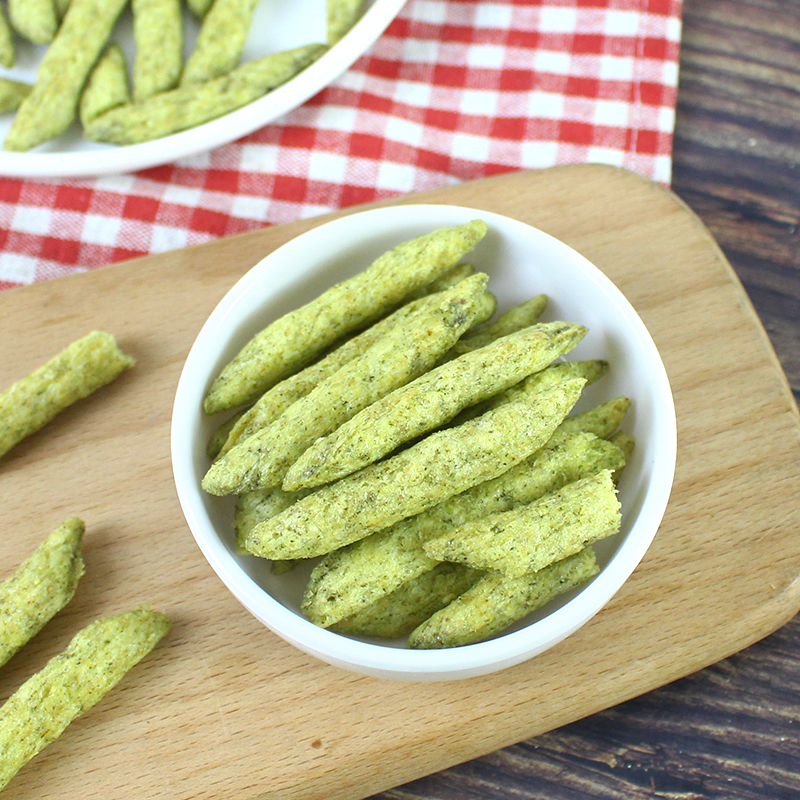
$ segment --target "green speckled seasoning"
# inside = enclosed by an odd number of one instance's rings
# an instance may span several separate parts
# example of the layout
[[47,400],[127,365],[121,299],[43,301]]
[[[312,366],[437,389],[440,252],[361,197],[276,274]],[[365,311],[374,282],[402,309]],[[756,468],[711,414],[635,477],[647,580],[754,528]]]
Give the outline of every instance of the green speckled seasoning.
[[70,517],[50,534],[45,540],[0,587],[0,665],[4,664],[27,642],[59,611],[64,608],[73,596],[78,583],[84,572],[84,563],[82,557],[82,539],[85,528],[83,521],[76,517]]
[[4,787],[24,764],[60,735],[72,721],[92,707],[123,678],[128,671],[154,648],[170,627],[170,621],[164,614],[146,609],[140,609],[115,616],[103,618],[87,626],[74,637],[65,651],[51,659],[44,668],[27,680],[0,708],[0,790]]
[[316,386],[339,370],[346,364],[361,356],[391,329],[407,320],[423,308],[432,309],[441,299],[438,294],[457,285],[474,273],[472,269],[467,273],[459,268],[453,268],[436,281],[424,287],[419,298],[407,303],[394,312],[346,341],[316,362],[278,383],[263,394],[232,428],[218,454],[223,455],[235,445],[273,422],[293,403],[310,393]]
[[503,631],[510,625],[562,594],[584,583],[599,572],[591,547],[533,573],[513,578],[498,572],[488,573],[451,603],[437,612],[411,632],[407,642],[408,647],[418,649],[457,647],[482,641]]
[[288,471],[282,487],[290,491],[317,486],[338,479],[382,458],[403,443],[414,439],[452,419],[460,410],[483,400],[517,383],[527,375],[542,369],[575,346],[585,336],[586,328],[566,322],[553,322],[526,328],[443,364],[373,403],[328,435],[312,444]]
[[78,400],[86,397],[115,378],[124,370],[134,365],[134,359],[119,350],[113,336],[104,332],[94,331],[71,345],[44,365],[0,394],[0,457],[24,438],[40,429],[60,412]]
[[430,434],[414,445],[392,457],[315,491],[252,531],[246,542],[247,550],[263,557],[279,559],[310,557],[327,553],[429,508],[470,487],[500,475],[541,447],[579,398],[584,382],[577,380],[565,383],[521,402],[508,404],[464,425]]
[[514,576],[536,571],[556,561],[578,552],[593,541],[612,535],[618,531],[621,523],[620,508],[610,470],[603,470],[546,495],[533,503],[482,518],[426,542],[423,547],[428,556],[440,561],[455,561],[478,569],[495,570]]
[[392,390],[409,382],[432,367],[452,346],[465,330],[491,315],[495,306],[494,298],[486,291],[488,276],[478,273],[437,296],[439,300],[433,307],[423,306],[416,313],[394,326],[362,355],[352,360],[287,409],[275,422],[241,442],[212,464],[202,482],[203,490],[217,495],[235,493],[280,484],[292,464],[317,438],[325,435]]
[[387,639],[394,639],[407,635],[433,614],[445,607],[476,583],[482,573],[459,564],[441,563],[430,570],[408,581],[389,594],[355,614],[331,626],[331,630],[344,634]]
[[471,488],[413,517],[399,521],[389,528],[330,553],[314,567],[303,600],[303,613],[316,624],[327,626],[369,605],[407,581],[433,568],[437,562],[425,553],[423,546],[425,542],[474,520],[532,502],[568,483],[604,469],[621,469],[624,465],[622,452],[616,446],[591,434],[580,431],[561,436],[559,428],[544,447],[499,476]]
[[486,235],[487,227],[483,221],[477,220],[456,227],[439,229],[398,245],[379,257],[363,272],[330,288],[311,302],[281,317],[251,339],[214,382],[204,401],[205,412],[211,414],[254,401],[271,386],[310,363],[326,348],[351,331],[379,318],[401,302],[407,294],[427,284],[452,267]]

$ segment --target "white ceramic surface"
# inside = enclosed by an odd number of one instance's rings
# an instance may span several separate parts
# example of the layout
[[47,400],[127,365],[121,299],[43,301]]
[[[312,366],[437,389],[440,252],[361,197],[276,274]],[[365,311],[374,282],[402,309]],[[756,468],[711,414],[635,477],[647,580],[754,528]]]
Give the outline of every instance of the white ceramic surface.
[[[642,559],[660,524],[672,486],[676,454],[676,421],[673,401],[665,369],[653,341],[635,310],[608,278],[574,250],[545,233],[506,217],[461,207],[441,205],[406,205],[357,213],[317,227],[282,246],[250,270],[222,300],[202,328],[188,356],[177,388],[172,427],[172,457],[176,486],[187,522],[202,552],[230,591],[265,625],[295,646],[329,663],[376,676],[416,680],[451,679],[483,674],[516,664],[546,650],[582,626],[608,602]],[[595,545],[601,573],[581,589],[559,598],[492,640],[460,648],[426,651],[404,650],[402,641],[386,644],[351,638],[319,628],[300,616],[299,603],[308,569],[273,576],[265,560],[235,553],[232,525],[233,499],[208,496],[199,489],[207,465],[206,441],[225,415],[208,419],[201,411],[201,397],[219,370],[255,332],[276,317],[315,297],[329,286],[364,269],[372,260],[394,244],[441,226],[459,224],[482,217],[489,225],[489,233],[467,259],[488,274],[501,311],[544,291],[551,299],[542,321],[563,319],[587,325],[590,332],[570,355],[570,359],[605,358],[611,362],[610,374],[586,389],[576,411],[622,394],[634,400],[623,427],[635,436],[637,447],[619,485],[624,520],[619,534]]]
[[[368,8],[356,25],[344,38],[295,78],[251,104],[200,126],[149,142],[126,146],[103,145],[83,139],[77,123],[60,137],[29,152],[15,153],[0,150],[0,176],[56,178],[112,174],[148,168],[207,151],[251,133],[305,102],[345,71],[371,46],[401,9],[406,0],[368,0]],[[325,0],[296,0],[290,3],[279,3],[275,0],[261,0],[256,10],[242,60],[248,61],[263,55],[313,42],[325,42]],[[39,63],[46,49],[17,38],[17,62],[12,69],[0,68],[0,75],[33,83]],[[121,44],[130,66],[134,53],[130,11],[125,11],[111,37]],[[185,56],[189,54],[196,40],[199,23],[185,10]],[[0,142],[4,139],[13,118],[12,114],[0,115]]]

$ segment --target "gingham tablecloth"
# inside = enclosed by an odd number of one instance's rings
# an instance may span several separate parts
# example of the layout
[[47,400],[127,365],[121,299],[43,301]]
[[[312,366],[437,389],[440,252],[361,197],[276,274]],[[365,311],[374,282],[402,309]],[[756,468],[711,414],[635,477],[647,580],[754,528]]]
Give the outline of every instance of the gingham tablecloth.
[[625,167],[665,184],[670,180],[681,24],[681,0],[410,0],[376,43],[354,66],[304,105],[249,136],[205,154],[133,174],[81,180],[43,181],[0,179],[0,289],[26,284],[142,255],[169,250],[370,201],[517,170],[578,162],[601,162]]

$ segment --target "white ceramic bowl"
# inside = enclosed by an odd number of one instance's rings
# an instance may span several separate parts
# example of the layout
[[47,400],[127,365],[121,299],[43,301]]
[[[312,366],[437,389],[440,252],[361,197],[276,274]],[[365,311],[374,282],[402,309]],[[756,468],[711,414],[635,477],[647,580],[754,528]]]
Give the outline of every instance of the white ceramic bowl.
[[[522,662],[558,643],[592,618],[617,592],[645,554],[661,522],[672,486],[676,454],[676,417],[667,375],[651,337],[630,303],[604,274],[567,245],[540,231],[513,219],[469,208],[440,205],[406,205],[356,213],[322,225],[283,245],[246,273],[220,302],[201,330],[187,358],[176,393],[172,425],[172,460],[177,490],[186,520],[202,552],[227,587],[256,618],[284,639],[325,662],[370,675],[411,680],[454,679],[488,673]],[[551,298],[543,320],[563,319],[587,325],[589,333],[570,355],[570,359],[605,358],[611,362],[610,373],[585,391],[576,411],[622,394],[634,400],[623,427],[636,438],[636,449],[619,485],[624,520],[620,533],[594,546],[602,571],[582,588],[559,598],[494,639],[464,647],[425,651],[406,650],[401,642],[387,644],[347,637],[315,626],[300,614],[299,605],[308,571],[297,570],[281,576],[272,575],[266,560],[236,553],[232,525],[233,499],[213,497],[201,491],[200,483],[208,465],[205,449],[209,436],[224,417],[205,418],[200,399],[220,369],[254,333],[271,320],[313,298],[334,283],[364,269],[374,258],[395,244],[438,227],[463,223],[477,217],[486,221],[490,232],[467,259],[488,274],[501,311],[544,291]]]

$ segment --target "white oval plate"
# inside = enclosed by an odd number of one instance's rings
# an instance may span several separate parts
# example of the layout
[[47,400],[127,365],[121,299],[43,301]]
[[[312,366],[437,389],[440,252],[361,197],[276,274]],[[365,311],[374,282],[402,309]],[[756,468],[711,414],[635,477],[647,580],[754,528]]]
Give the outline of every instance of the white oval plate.
[[[305,102],[350,67],[377,39],[401,9],[406,0],[372,0],[363,16],[342,40],[295,78],[251,104],[197,127],[149,142],[126,146],[102,145],[83,139],[77,123],[60,137],[27,153],[11,153],[0,150],[0,176],[46,178],[93,176],[134,171],[166,163],[212,149],[251,133]],[[262,0],[256,10],[242,60],[248,61],[263,55],[317,41],[325,42],[325,0],[294,0],[290,3],[279,3],[275,0]],[[0,69],[0,75],[33,83],[38,64],[46,48],[29,44],[17,38],[17,63],[13,69]],[[111,37],[122,46],[130,66],[134,53],[130,12],[126,10]],[[190,52],[196,40],[199,23],[186,11],[184,21],[186,56]],[[12,114],[0,115],[0,141],[4,139],[13,118]]]

